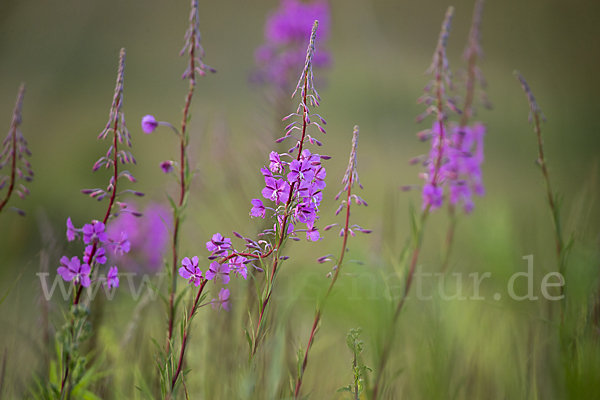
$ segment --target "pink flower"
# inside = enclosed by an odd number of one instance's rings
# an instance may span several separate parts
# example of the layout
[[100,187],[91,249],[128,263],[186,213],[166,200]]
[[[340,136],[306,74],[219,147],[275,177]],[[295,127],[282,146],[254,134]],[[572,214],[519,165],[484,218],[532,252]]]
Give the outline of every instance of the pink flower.
[[158,127],[158,123],[152,115],[147,115],[142,118],[141,124],[142,128],[142,129],[144,133],[149,134],[153,132]]
[[228,311],[230,310],[229,299],[230,293],[229,289],[227,289],[221,288],[218,297],[218,299],[214,298],[211,301],[212,308],[215,310],[220,309],[221,307]]

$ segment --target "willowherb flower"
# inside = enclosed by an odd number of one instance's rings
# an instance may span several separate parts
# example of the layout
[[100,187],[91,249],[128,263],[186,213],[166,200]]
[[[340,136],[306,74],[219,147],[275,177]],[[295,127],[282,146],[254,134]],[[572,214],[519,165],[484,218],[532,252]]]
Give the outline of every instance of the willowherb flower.
[[65,281],[72,281],[76,284],[80,283],[84,287],[88,287],[91,282],[89,276],[91,270],[89,264],[81,264],[79,258],[75,256],[70,259],[64,255],[60,261],[62,266],[57,269],[57,273],[62,276]]
[[198,266],[199,260],[197,256],[194,256],[191,260],[186,256],[182,261],[182,266],[179,270],[179,275],[185,279],[189,280],[189,283],[193,283],[196,287],[200,285],[202,278],[203,280],[202,272]]
[[[318,19],[320,26],[320,38],[323,42],[329,36],[330,12],[328,3],[323,0],[318,0],[308,3],[304,3],[298,0],[283,0],[279,8],[268,17],[265,27],[265,43],[258,48],[255,53],[255,61],[259,69],[255,76],[257,82],[271,83],[285,90],[289,87],[298,67],[303,62],[306,46],[306,38],[310,35],[313,22]],[[331,62],[331,55],[327,52],[321,52],[313,58],[314,65],[318,67],[328,67]]]
[[110,289],[113,287],[119,287],[118,269],[115,265],[109,269],[108,275],[107,273],[106,283],[105,283],[108,289]]
[[246,264],[249,260],[245,257],[241,256],[235,256],[229,261],[230,271],[231,273],[231,271],[236,275],[240,275],[245,279],[247,279],[247,269]]
[[[26,156],[31,156],[27,143],[19,127],[22,121],[22,106],[25,89],[25,85],[21,84],[14,109],[11,127],[7,136],[2,143],[2,150],[0,153],[0,170],[7,166],[9,170],[8,175],[4,175],[0,174],[0,192],[8,183],[7,193],[0,202],[0,212],[5,207],[14,190],[22,200],[30,191],[22,184],[17,184],[18,180],[29,182],[33,180],[34,173]],[[21,215],[25,215],[24,211],[14,208],[13,210]]]
[[[304,68],[292,97],[299,93],[300,101],[297,111],[284,118],[286,120],[294,116],[301,118],[301,122],[296,121],[289,124],[283,137],[279,138],[276,142],[281,142],[288,139],[295,140],[295,145],[286,153],[271,152],[269,156],[269,168],[263,167],[261,171],[265,181],[265,187],[261,190],[264,198],[273,202],[275,206],[280,206],[274,211],[279,220],[272,231],[286,235],[294,231],[294,224],[305,223],[309,232],[306,237],[310,240],[319,238],[315,222],[318,218],[319,207],[322,197],[322,191],[325,187],[326,171],[321,161],[330,157],[313,153],[305,147],[306,141],[310,143],[320,145],[319,141],[310,136],[308,129],[311,125],[315,126],[320,132],[325,133],[323,126],[327,123],[319,114],[310,114],[310,106],[318,107],[320,98],[314,87],[312,67],[315,50],[315,42],[316,34],[319,23],[315,20],[306,54]],[[252,199],[251,215],[265,217],[267,207],[259,199]],[[296,131],[303,136],[298,138],[292,135]],[[292,154],[297,151],[297,156]]]
[[472,126],[458,127],[460,126],[451,126],[449,131],[452,145],[448,152],[448,161],[443,167],[444,174],[448,175],[449,189],[449,198],[450,204],[455,205],[462,202],[465,213],[469,213],[474,209],[474,204],[472,198],[473,193],[483,197],[485,190],[482,180],[482,173],[481,166],[484,160],[483,145],[483,140],[486,130],[484,124],[477,123]]
[[166,174],[171,173],[174,169],[174,162],[170,160],[166,160],[162,162],[161,161],[160,166],[161,170]]
[[230,293],[229,289],[221,288],[218,297],[218,299],[214,297],[211,301],[211,305],[214,310],[220,310],[220,308],[224,308],[227,312],[228,311],[230,310],[229,299]]
[[98,247],[92,257],[92,253],[94,249],[93,245],[89,245],[85,247],[83,259],[84,263],[89,265],[93,262],[100,264],[105,264],[107,261],[105,249],[101,247]]
[[258,199],[252,199],[251,202],[253,206],[251,210],[250,215],[253,217],[258,217],[265,218],[266,213],[266,209],[263,204],[262,200]]
[[426,112],[417,117],[418,123],[431,114],[436,116],[431,129],[419,132],[418,136],[422,139],[431,139],[431,147],[429,156],[424,163],[427,167],[428,172],[422,175],[425,181],[422,191],[423,203],[422,209],[432,211],[442,206],[444,195],[444,187],[453,177],[447,173],[447,163],[449,159],[452,145],[447,130],[446,122],[448,110],[460,114],[461,112],[456,105],[454,100],[447,92],[452,89],[452,75],[446,55],[446,46],[449,35],[454,8],[449,6],[445,17],[431,65],[427,71],[428,74],[433,74],[433,79],[424,87],[425,95],[419,98],[418,103],[423,103],[428,106]]
[[75,238],[79,236],[79,233],[81,230],[75,228],[72,222],[70,217],[69,216],[66,223],[67,227],[67,233],[66,233],[68,241],[72,241],[76,239]]
[[221,280],[223,284],[229,283],[230,279],[230,266],[227,264],[222,264],[217,261],[215,261],[210,264],[209,270],[206,273],[206,279],[212,280],[216,283],[217,280]]
[[154,116],[150,115],[147,115],[142,118],[141,123],[142,129],[144,133],[149,134],[155,131],[157,128],[159,124],[156,120]]
[[206,243],[206,248],[214,254],[222,254],[228,250],[232,249],[231,238],[225,238],[219,233],[215,233],[212,237],[210,241]]
[[82,229],[83,235],[83,240],[86,245],[93,242],[98,241],[102,243],[106,242],[108,240],[108,236],[105,230],[105,224],[97,220],[93,220],[91,224],[85,224]]

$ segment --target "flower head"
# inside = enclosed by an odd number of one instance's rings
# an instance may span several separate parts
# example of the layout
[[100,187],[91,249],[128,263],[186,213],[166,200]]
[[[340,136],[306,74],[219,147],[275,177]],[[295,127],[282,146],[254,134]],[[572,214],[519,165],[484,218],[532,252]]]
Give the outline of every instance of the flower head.
[[225,238],[219,233],[215,233],[212,237],[210,241],[205,244],[208,250],[214,253],[222,253],[228,249],[232,249],[231,240],[230,238]]
[[144,133],[149,134],[155,131],[158,127],[158,123],[153,115],[147,115],[142,118],[141,123],[142,129]]
[[92,244],[85,247],[83,259],[84,263],[91,265],[93,261],[99,264],[105,264],[107,260],[106,256],[105,255],[105,249],[101,247],[97,247],[92,261],[90,259],[93,248]]
[[230,279],[229,272],[230,274],[230,269],[229,265],[225,264],[221,264],[217,261],[212,262],[210,265],[209,269],[206,273],[206,279],[212,280],[216,283],[217,280],[221,280],[223,284],[229,283]]
[[108,275],[107,273],[106,285],[109,290],[113,287],[119,287],[118,269],[115,265],[109,269]]
[[77,236],[78,238],[78,230],[76,229],[75,228],[72,222],[70,217],[69,217],[66,224],[67,226],[67,233],[66,233],[68,241],[73,241]]
[[106,242],[108,240],[108,236],[105,230],[105,224],[97,220],[93,220],[91,224],[85,224],[82,229],[84,235],[83,240],[86,245],[94,241],[98,241],[102,243]]
[[230,310],[229,299],[230,293],[229,289],[221,288],[218,297],[218,299],[214,297],[211,301],[212,308],[215,310],[220,310],[221,307],[228,311]]
[[253,217],[260,217],[264,219],[265,218],[266,210],[261,199],[252,199],[251,202],[253,206],[251,210],[250,215]]
[[187,256],[182,261],[182,266],[179,270],[180,276],[184,278],[189,280],[189,283],[194,283],[195,286],[199,286],[203,277],[202,275],[202,271],[198,268],[198,264],[199,260],[197,256],[194,256],[191,261]]
[[57,268],[57,273],[62,276],[65,281],[72,281],[76,284],[80,282],[83,287],[88,287],[91,282],[89,276],[91,270],[89,264],[81,264],[79,258],[75,256],[70,259],[64,255],[61,260],[61,267]]
[[244,279],[247,279],[247,268],[245,264],[247,260],[248,259],[242,256],[236,256],[231,260],[229,264],[234,274],[239,275],[237,274],[241,275]]
[[162,169],[163,173],[167,174],[173,171],[174,167],[174,162],[170,160],[166,160],[160,163],[160,168]]

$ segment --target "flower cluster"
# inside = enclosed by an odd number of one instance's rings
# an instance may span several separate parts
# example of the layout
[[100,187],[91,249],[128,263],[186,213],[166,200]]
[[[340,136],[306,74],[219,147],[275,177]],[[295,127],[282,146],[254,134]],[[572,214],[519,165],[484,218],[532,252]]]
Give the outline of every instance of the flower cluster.
[[[72,241],[80,237],[86,245],[83,257],[83,265],[77,256],[70,258],[63,256],[60,261],[61,265],[57,270],[58,274],[66,281],[73,281],[74,284],[79,284],[84,287],[88,287],[91,282],[90,275],[92,271],[92,267],[96,265],[104,265],[107,261],[106,252],[105,247],[114,247],[114,252],[124,253],[128,252],[130,248],[130,243],[125,232],[119,239],[110,238],[106,231],[105,223],[93,219],[92,224],[86,224],[80,229],[75,228],[70,217],[67,220],[67,230],[66,234],[68,241]],[[110,288],[119,286],[118,271],[118,267],[114,266],[109,269],[108,275],[105,280],[105,284]]]
[[[298,159],[292,157],[287,153],[271,152],[269,168],[264,167],[261,169],[265,182],[265,187],[261,190],[264,198],[273,202],[275,207],[284,204],[292,210],[290,226],[289,230],[294,231],[294,224],[301,223],[306,224],[306,232],[307,240],[316,241],[321,238],[314,222],[319,218],[317,215],[322,198],[322,191],[325,187],[326,171],[320,161],[329,157],[311,153],[309,149],[304,149]],[[261,199],[252,199],[251,216],[265,218],[266,208]],[[287,156],[292,161],[284,161]],[[283,227],[275,226],[276,230]]]
[[[230,274],[238,275],[246,279],[248,274],[247,264],[251,262],[248,258],[240,255],[237,251],[233,249],[231,239],[223,237],[219,232],[212,236],[211,240],[206,243],[206,247],[211,253],[208,259],[212,261],[208,269],[204,275],[198,266],[199,262],[199,257],[195,256],[190,260],[187,256],[182,261],[182,266],[179,270],[179,275],[197,287],[205,284],[209,281],[217,282],[218,281],[225,285],[230,282]],[[211,303],[214,309],[220,309],[221,307],[229,311],[229,290],[221,288],[218,299],[213,299]]]
[[[256,78],[259,82],[269,82],[286,90],[298,67],[303,62],[306,48],[306,39],[309,35],[314,21],[319,19],[320,25],[320,40],[326,40],[329,34],[330,16],[329,6],[325,0],[318,0],[311,3],[304,3],[298,0],[283,0],[279,9],[270,15],[265,26],[265,43],[256,50],[255,59],[259,69]],[[322,52],[313,60],[316,67],[325,67],[330,65],[331,58],[328,52]]]

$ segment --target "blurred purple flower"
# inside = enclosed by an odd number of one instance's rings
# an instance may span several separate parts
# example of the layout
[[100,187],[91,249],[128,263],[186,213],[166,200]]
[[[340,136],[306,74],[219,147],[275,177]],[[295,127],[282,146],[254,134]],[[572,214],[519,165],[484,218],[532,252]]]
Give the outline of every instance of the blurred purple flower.
[[245,279],[247,279],[247,268],[245,264],[246,260],[248,259],[242,256],[236,256],[231,260],[229,264],[235,275],[240,275]]
[[[131,270],[147,270],[154,271],[163,266],[163,254],[170,239],[169,232],[173,224],[170,210],[158,203],[152,203],[147,205],[140,217],[136,217],[129,212],[121,212],[118,217],[109,223],[108,228],[109,235],[113,238],[113,243],[117,246],[114,251],[121,253],[119,259],[119,265]],[[129,201],[127,211],[136,211],[136,205]],[[121,238],[117,242],[114,238]],[[121,254],[128,251],[128,254]]]
[[79,230],[75,229],[70,217],[69,217],[66,224],[67,226],[67,233],[66,233],[68,241],[73,241],[77,236],[78,238],[78,231]]
[[142,128],[142,129],[144,133],[149,134],[153,132],[158,127],[158,123],[152,115],[147,115],[142,118],[141,124]]
[[187,256],[182,261],[183,268],[182,266],[179,270],[179,275],[185,279],[189,280],[189,283],[194,283],[195,286],[199,286],[203,277],[202,275],[202,271],[198,268],[198,264],[199,260],[197,256],[194,256],[191,261]]
[[208,280],[212,280],[216,283],[217,280],[221,280],[223,284],[229,283],[230,279],[229,272],[230,274],[230,269],[229,265],[225,264],[221,264],[217,261],[215,261],[210,264],[210,268],[206,273],[206,277]]
[[229,289],[227,289],[221,288],[218,297],[218,299],[214,298],[211,301],[212,308],[215,310],[220,310],[221,307],[228,311],[230,310],[229,299],[230,293]]
[[173,171],[174,167],[174,162],[170,160],[166,160],[160,163],[160,167],[165,174],[167,174]]
[[109,269],[109,271],[107,275],[106,286],[107,286],[109,290],[113,287],[119,287],[118,269],[115,265]]
[[[265,43],[258,48],[255,53],[255,60],[259,70],[256,76],[256,81],[273,83],[282,87],[290,86],[298,71],[299,66],[304,64],[306,53],[306,48],[310,37],[313,24],[315,20],[319,21],[319,38],[321,42],[326,41],[329,35],[330,19],[330,12],[328,3],[323,0],[318,0],[308,3],[304,3],[298,0],[282,0],[279,8],[268,17],[265,27]],[[321,51],[313,56],[313,65],[317,67],[324,67],[329,66],[331,57],[328,52]]]
[[64,255],[60,261],[62,266],[57,269],[57,273],[62,276],[65,281],[72,281],[75,283],[80,283],[84,287],[88,287],[91,282],[89,277],[90,271],[90,266],[87,264],[81,264],[79,258],[75,256],[70,259]]

